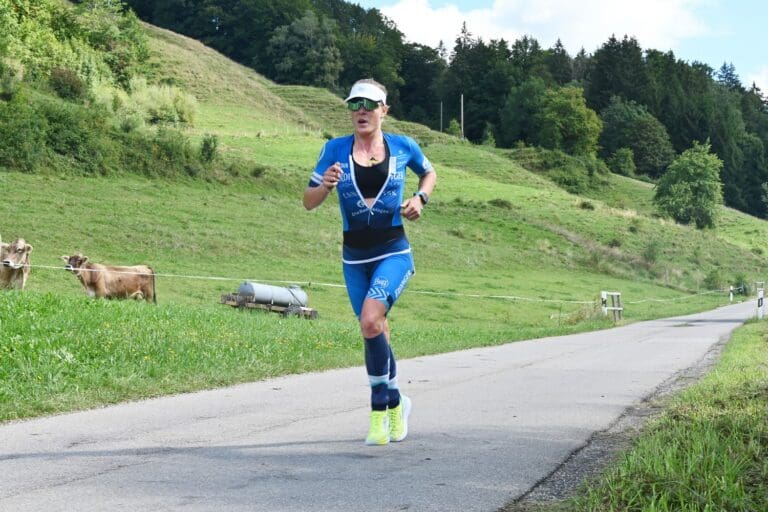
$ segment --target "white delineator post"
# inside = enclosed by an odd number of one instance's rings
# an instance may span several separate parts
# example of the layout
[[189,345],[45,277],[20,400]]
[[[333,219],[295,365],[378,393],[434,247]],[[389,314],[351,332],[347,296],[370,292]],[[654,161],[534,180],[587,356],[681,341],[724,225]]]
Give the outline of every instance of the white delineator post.
[[731,284],[729,292],[729,302],[733,303],[734,292],[734,288]]
[[762,319],[764,315],[764,292],[763,288],[758,290],[757,313],[757,317],[758,319]]

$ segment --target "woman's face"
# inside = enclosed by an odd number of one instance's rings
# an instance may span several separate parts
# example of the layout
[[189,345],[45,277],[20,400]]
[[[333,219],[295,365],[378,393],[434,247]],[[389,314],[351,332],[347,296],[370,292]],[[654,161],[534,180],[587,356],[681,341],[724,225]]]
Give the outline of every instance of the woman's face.
[[[388,110],[388,106],[379,104],[376,108],[370,111],[365,109],[362,105],[356,110],[351,110],[352,121],[353,121],[355,133],[361,135],[370,135],[380,130],[383,120]],[[354,99],[349,103],[354,103]]]

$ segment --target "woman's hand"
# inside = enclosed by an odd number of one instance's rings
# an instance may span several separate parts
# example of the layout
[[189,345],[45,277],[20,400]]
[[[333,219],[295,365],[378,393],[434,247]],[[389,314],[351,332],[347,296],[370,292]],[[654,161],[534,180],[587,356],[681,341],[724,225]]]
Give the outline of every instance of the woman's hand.
[[336,161],[334,164],[327,168],[323,175],[323,186],[327,189],[325,190],[331,191],[337,186],[342,173],[340,163]]
[[414,196],[409,199],[405,200],[401,205],[401,215],[410,221],[414,221],[419,219],[421,215],[421,212],[424,206],[420,197],[418,196]]
[[307,210],[311,210],[323,203],[330,193],[337,185],[342,173],[340,163],[336,162],[325,170],[323,177],[322,186],[308,186],[305,190],[303,200],[303,205]]

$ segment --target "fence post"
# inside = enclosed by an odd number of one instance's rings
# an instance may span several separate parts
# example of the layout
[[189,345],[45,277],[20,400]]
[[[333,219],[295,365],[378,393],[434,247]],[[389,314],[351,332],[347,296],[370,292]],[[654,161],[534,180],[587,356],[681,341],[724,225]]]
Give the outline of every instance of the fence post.
[[[601,299],[603,316],[607,316],[609,310],[612,312],[614,321],[615,322],[622,319],[623,309],[620,292],[613,292],[601,291]],[[610,295],[611,303],[609,307],[607,303],[608,296]]]

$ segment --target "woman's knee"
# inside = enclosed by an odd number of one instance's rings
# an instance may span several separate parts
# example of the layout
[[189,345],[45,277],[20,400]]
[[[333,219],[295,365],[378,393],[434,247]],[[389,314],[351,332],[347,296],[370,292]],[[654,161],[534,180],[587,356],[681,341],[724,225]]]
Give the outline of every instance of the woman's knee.
[[373,305],[370,307],[366,307],[367,303],[363,308],[360,318],[360,325],[362,333],[365,338],[371,338],[377,336],[386,330],[386,308]]
[[361,316],[360,322],[360,326],[362,333],[365,338],[372,338],[377,336],[384,331],[383,327],[384,325],[380,318],[375,317],[371,316],[372,317]]

